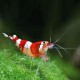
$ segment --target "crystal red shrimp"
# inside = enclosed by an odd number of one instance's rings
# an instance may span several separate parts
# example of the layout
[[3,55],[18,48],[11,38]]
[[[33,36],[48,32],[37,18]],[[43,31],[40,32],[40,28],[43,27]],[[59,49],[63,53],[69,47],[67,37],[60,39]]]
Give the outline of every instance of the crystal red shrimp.
[[4,36],[10,38],[22,52],[29,56],[33,58],[40,57],[42,59],[47,61],[48,59],[48,57],[46,53],[47,53],[47,50],[53,48],[54,44],[47,41],[41,41],[35,42],[33,43],[27,40],[23,40],[19,38],[15,35],[11,36],[6,35],[8,34],[3,33]]

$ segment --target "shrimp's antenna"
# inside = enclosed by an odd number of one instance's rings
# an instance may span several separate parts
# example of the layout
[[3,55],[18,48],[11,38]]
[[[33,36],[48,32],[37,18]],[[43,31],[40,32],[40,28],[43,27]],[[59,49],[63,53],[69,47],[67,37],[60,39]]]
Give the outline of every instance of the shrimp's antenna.
[[76,48],[63,48],[69,50],[74,50],[78,48]]
[[58,52],[62,59],[62,57],[63,57],[61,53],[57,47],[54,47]]
[[63,37],[65,33],[64,33],[53,43],[56,43]]
[[68,27],[70,28],[66,28],[68,29],[57,39],[54,43],[57,43],[65,34],[69,31],[71,27]]
[[54,45],[56,45],[62,49],[67,53],[70,55],[70,54],[66,49],[61,46],[57,44]]
[[51,36],[52,38],[51,32],[51,28],[53,27],[50,27],[50,44],[52,40],[52,39]]

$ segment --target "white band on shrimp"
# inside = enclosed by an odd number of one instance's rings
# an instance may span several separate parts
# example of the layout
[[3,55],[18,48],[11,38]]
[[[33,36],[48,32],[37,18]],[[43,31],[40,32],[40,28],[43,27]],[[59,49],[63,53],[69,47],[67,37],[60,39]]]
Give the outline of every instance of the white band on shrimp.
[[43,47],[43,44],[45,43],[41,42],[39,49],[39,51],[41,51]]
[[28,49],[30,49],[30,46],[33,44],[29,41],[27,41],[24,47]]
[[16,46],[18,46],[18,48],[21,41],[21,39],[17,39],[19,40],[16,40]]

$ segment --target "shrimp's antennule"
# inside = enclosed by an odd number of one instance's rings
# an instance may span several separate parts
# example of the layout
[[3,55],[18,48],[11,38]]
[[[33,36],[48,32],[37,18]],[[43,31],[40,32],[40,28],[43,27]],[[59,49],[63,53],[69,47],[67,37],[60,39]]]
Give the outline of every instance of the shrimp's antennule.
[[61,57],[63,57],[61,53],[57,47],[54,47],[58,52]]

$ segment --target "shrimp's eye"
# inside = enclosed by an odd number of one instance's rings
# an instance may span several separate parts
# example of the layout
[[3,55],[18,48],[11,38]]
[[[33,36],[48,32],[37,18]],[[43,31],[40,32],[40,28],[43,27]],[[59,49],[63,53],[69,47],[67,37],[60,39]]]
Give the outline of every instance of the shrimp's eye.
[[45,44],[45,41],[42,42]]

